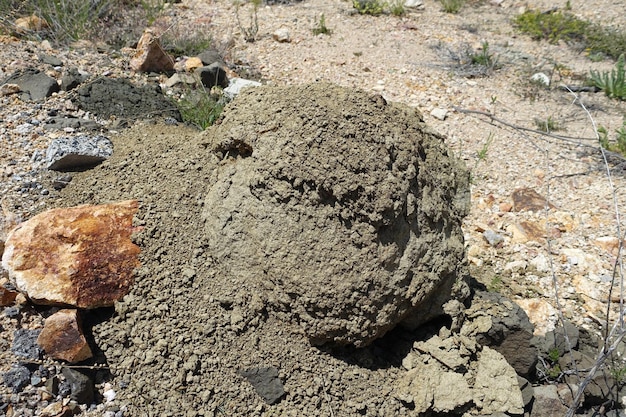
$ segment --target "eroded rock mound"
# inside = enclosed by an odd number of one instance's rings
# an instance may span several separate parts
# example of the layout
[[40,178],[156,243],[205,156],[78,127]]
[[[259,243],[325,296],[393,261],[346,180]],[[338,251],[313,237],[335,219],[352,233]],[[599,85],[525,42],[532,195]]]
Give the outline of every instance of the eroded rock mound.
[[418,325],[440,313],[442,304],[462,288],[465,271],[461,221],[469,208],[468,174],[462,164],[448,154],[443,138],[427,129],[419,112],[405,106],[388,103],[380,96],[321,83],[296,87],[261,87],[244,91],[233,103],[220,124],[205,132],[204,141],[222,160],[211,181],[203,213],[209,250],[218,265],[237,282],[254,282],[266,303],[300,323],[311,342],[366,345],[403,320]]

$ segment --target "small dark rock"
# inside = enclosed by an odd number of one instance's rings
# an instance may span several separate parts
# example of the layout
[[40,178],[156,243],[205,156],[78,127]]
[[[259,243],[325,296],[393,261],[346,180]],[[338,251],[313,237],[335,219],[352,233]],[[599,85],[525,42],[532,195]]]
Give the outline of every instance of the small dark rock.
[[18,317],[20,313],[20,309],[16,306],[11,306],[4,309],[4,315],[9,318],[14,318]]
[[229,83],[226,73],[223,68],[219,63],[214,63],[208,66],[198,68],[194,71],[200,78],[203,85],[207,88],[211,88],[216,86],[224,88],[228,87]]
[[52,183],[53,188],[56,190],[60,190],[66,187],[72,181],[73,177],[70,175],[62,175],[54,180]]
[[85,374],[74,369],[68,368],[63,368],[62,372],[70,386],[70,398],[81,404],[91,404],[94,399],[94,388],[93,381]]
[[51,96],[54,92],[58,92],[60,89],[57,81],[39,70],[30,68],[25,70],[16,72],[8,78],[0,82],[0,84],[4,84],[8,83],[17,84],[22,92],[20,96],[23,100],[42,100],[47,97]]
[[250,368],[241,372],[241,375],[247,379],[254,388],[258,395],[260,396],[270,405],[277,403],[285,393],[283,385],[278,375],[278,369],[274,367],[260,367],[258,368]]
[[98,123],[92,120],[88,120],[72,117],[52,117],[46,121],[43,128],[48,129],[56,129],[61,130],[67,128],[79,129],[88,130],[98,130],[102,128]]
[[213,49],[208,49],[198,55],[198,58],[202,61],[203,65],[208,66],[212,64],[217,63],[221,65],[225,65],[223,59],[221,55],[217,50]]
[[61,89],[65,91],[71,90],[77,87],[87,79],[87,76],[83,75],[75,68],[71,68],[64,74],[61,80]]
[[42,352],[37,343],[37,339],[41,331],[37,330],[19,329],[14,332],[14,338],[11,351],[17,356],[29,359],[38,360],[41,358]]
[[54,67],[63,66],[63,62],[58,58],[52,55],[44,54],[40,54],[39,57],[40,61],[46,64],[50,65]]
[[30,380],[30,373],[29,369],[24,366],[20,365],[13,365],[10,370],[3,374],[3,379],[4,385],[12,389],[16,393],[20,392],[23,388],[29,384]]

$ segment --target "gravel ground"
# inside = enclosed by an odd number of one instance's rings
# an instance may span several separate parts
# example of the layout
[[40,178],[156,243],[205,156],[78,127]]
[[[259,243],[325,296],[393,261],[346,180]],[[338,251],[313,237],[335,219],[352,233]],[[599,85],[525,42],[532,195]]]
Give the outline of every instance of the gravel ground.
[[[556,88],[558,84],[579,85],[590,69],[609,70],[613,62],[591,62],[582,52],[562,43],[535,42],[516,32],[509,21],[524,7],[552,8],[553,2],[513,3],[508,1],[466,6],[459,15],[443,14],[437,1],[424,1],[424,7],[401,18],[390,16],[373,17],[354,14],[348,1],[309,0],[291,5],[262,6],[258,11],[259,29],[256,42],[245,42],[235,17],[236,9],[231,2],[184,1],[174,6],[154,25],[174,31],[198,25],[208,27],[233,70],[258,75],[264,83],[277,85],[296,84],[323,80],[382,94],[385,98],[420,108],[428,124],[447,137],[448,146],[472,169],[472,209],[463,226],[473,276],[488,287],[500,290],[526,308],[539,333],[552,328],[556,319],[555,282],[565,318],[595,330],[604,320],[616,253],[613,249],[622,216],[616,216],[626,203],[623,161],[611,158],[608,172],[594,138],[593,122],[612,132],[621,126],[626,106],[601,94],[581,93],[577,96]],[[385,384],[397,376],[398,369],[392,366],[363,369],[309,346],[295,328],[268,321],[254,331],[239,333],[222,324],[224,317],[207,318],[207,338],[212,340],[201,353],[177,348],[195,342],[195,336],[175,331],[160,352],[156,341],[146,336],[155,319],[187,314],[185,306],[172,306],[169,313],[149,313],[149,308],[159,309],[176,289],[141,284],[125,303],[129,312],[113,319],[112,327],[94,327],[94,336],[114,368],[112,383],[119,392],[118,399],[105,407],[108,411],[147,410],[148,404],[170,415],[181,415],[185,406],[197,407],[194,396],[211,405],[212,413],[228,410],[234,415],[270,415],[267,408],[249,388],[243,387],[235,366],[260,360],[274,364],[295,364],[287,371],[289,399],[279,410],[279,415],[352,415],[363,410],[366,415],[397,415],[401,410],[385,399],[390,396]],[[5,228],[46,208],[132,194],[134,184],[111,182],[107,187],[119,189],[89,197],[90,187],[106,184],[99,175],[92,185],[89,172],[78,174],[62,192],[54,188],[62,174],[44,170],[44,152],[52,138],[73,133],[49,130],[42,125],[52,115],[70,115],[97,121],[123,152],[109,166],[143,160],[142,148],[124,145],[134,139],[168,134],[193,143],[197,132],[184,126],[171,127],[138,120],[132,129],[124,129],[114,120],[100,120],[78,109],[63,91],[41,103],[24,102],[13,96],[0,97],[0,190]],[[92,45],[48,49],[45,43],[4,38],[0,38],[0,79],[20,69],[35,66],[58,79],[67,67],[76,67],[91,74],[130,78],[140,84],[150,77],[128,71],[128,54],[108,49],[101,53]],[[137,353],[145,349],[160,355],[168,349],[183,368],[192,355],[211,358],[206,365],[224,385],[199,388],[192,376],[157,373],[149,359]],[[574,13],[584,19],[626,27],[622,1],[570,1]],[[13,361],[8,352],[14,328],[40,328],[43,316],[26,306],[17,317],[1,317],[0,373]],[[470,70],[452,59],[467,47],[478,50],[486,40],[500,67],[479,77],[466,76]],[[547,197],[556,208],[547,212],[512,212],[512,191],[526,186]],[[171,153],[171,160],[190,158],[185,147],[156,141],[151,143],[163,154]],[[536,121],[551,118],[561,127],[555,137],[536,133]],[[537,225],[552,238],[526,239],[519,232],[527,222]],[[528,81],[538,71],[550,76],[553,84],[548,90]],[[162,277],[175,269],[171,264],[160,270],[140,270],[139,277]],[[58,56],[65,66],[51,67],[38,60],[41,53]],[[279,43],[271,37],[278,28],[288,28],[292,42]],[[331,36],[311,34],[323,13]],[[167,210],[181,211],[176,197],[187,198],[191,208],[195,197],[171,194]],[[483,237],[488,230],[503,240],[494,246]],[[141,375],[142,388],[132,381],[131,365]],[[107,345],[107,340],[127,340],[123,348]],[[376,352],[366,351],[357,360],[366,363]],[[432,115],[435,109],[447,111],[444,121]],[[136,301],[143,296],[152,300],[145,305]],[[106,409],[101,405],[92,415],[102,415]],[[179,381],[190,392],[181,395]],[[210,307],[205,314],[221,314]],[[242,18],[250,9],[240,9]],[[178,239],[175,234],[161,239]],[[188,261],[201,262],[201,256]]]

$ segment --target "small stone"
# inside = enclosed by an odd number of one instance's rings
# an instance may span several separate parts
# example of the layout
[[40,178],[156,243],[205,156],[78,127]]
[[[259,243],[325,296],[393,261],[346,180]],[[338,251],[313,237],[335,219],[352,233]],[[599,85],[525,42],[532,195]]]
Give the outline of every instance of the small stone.
[[223,59],[220,53],[215,49],[207,49],[198,55],[198,57],[201,61],[203,65],[207,66],[212,64],[217,63],[224,65]]
[[5,386],[12,389],[14,393],[22,392],[22,389],[28,385],[30,381],[30,371],[25,366],[19,365],[12,365],[11,369],[3,374],[3,382]]
[[19,330],[14,331],[14,338],[11,350],[16,356],[28,359],[40,360],[42,352],[36,342],[41,330],[17,329]]
[[224,90],[224,94],[231,100],[237,95],[244,89],[250,87],[255,87],[263,85],[255,81],[238,78],[232,78],[228,86]]
[[165,86],[170,88],[180,84],[189,85],[193,85],[197,82],[194,76],[190,74],[180,73],[175,73],[169,78],[165,81]]
[[227,75],[222,66],[218,63],[214,63],[208,66],[197,68],[194,73],[199,77],[203,85],[207,88],[212,88],[216,86],[224,88],[228,87],[229,83]]
[[0,96],[6,96],[14,94],[21,92],[21,89],[19,85],[11,83],[6,83],[8,84],[2,84],[0,87]]
[[53,140],[48,147],[46,154],[46,161],[48,169],[58,171],[75,169],[81,167],[94,165],[110,157],[113,152],[113,145],[109,138],[100,135],[96,136],[88,136],[85,135],[76,137],[63,137]]
[[291,41],[290,34],[289,30],[287,28],[283,27],[278,29],[272,34],[273,39],[278,42],[285,43],[289,42]]
[[241,372],[241,375],[247,379],[254,388],[258,395],[262,397],[268,405],[276,404],[282,398],[285,393],[282,382],[278,376],[278,369],[274,367],[260,367],[247,369]]
[[544,86],[547,87],[550,85],[550,78],[544,73],[538,72],[540,73],[536,73],[531,76],[531,81],[534,81],[533,82]]
[[435,108],[430,112],[431,116],[432,116],[437,119],[442,121],[446,119],[448,112],[448,110],[440,108]]
[[504,237],[500,234],[499,234],[492,230],[485,230],[483,233],[483,237],[489,244],[490,245],[494,247],[498,245],[504,241]]
[[136,53],[130,61],[130,66],[134,71],[143,72],[165,72],[174,70],[174,60],[165,51],[161,46],[159,37],[156,36],[151,29],[145,29],[136,47]]
[[94,399],[94,388],[93,381],[85,374],[77,370],[65,367],[63,367],[62,372],[70,386],[70,392],[71,398],[81,404],[91,404]]
[[22,17],[15,20],[14,24],[17,34],[25,34],[32,31],[36,32],[44,30],[49,28],[49,25],[47,21],[35,15],[30,15],[32,16]]
[[423,5],[423,0],[406,0],[404,4],[404,7],[407,8],[423,8],[424,4]]
[[44,327],[39,336],[37,342],[43,349],[47,355],[54,359],[58,359],[73,363],[81,362],[93,356],[82,330],[80,318],[76,309],[62,309],[52,315],[46,319]]
[[185,62],[185,70],[188,72],[192,72],[196,69],[201,67],[204,66],[203,61],[198,57],[190,57],[192,58],[188,58]]
[[0,307],[3,307],[11,305],[14,303],[18,294],[16,291],[7,288],[3,286],[0,286]]
[[552,209],[557,208],[535,190],[528,188],[521,188],[514,191],[511,196],[513,203],[513,211],[519,212],[520,211],[542,211],[546,209]]
[[64,406],[62,402],[54,402],[45,407],[41,412],[40,416],[45,417],[61,417],[70,416],[71,413],[68,407]]

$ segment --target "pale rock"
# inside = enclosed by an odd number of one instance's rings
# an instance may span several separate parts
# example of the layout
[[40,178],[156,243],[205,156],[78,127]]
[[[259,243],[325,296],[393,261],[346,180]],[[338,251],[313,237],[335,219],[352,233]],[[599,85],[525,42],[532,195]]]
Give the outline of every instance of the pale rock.
[[544,299],[538,298],[534,298],[530,299],[520,299],[515,301],[526,313],[534,327],[534,335],[539,336],[545,335],[548,332],[554,330],[556,322],[558,321],[558,313],[556,309]]
[[18,290],[28,295],[35,303],[49,305],[69,305],[88,309],[111,305],[129,292],[133,281],[133,269],[139,266],[138,256],[140,249],[130,239],[131,234],[138,230],[132,226],[133,215],[138,211],[138,201],[133,200],[116,203],[92,206],[88,205],[48,210],[19,225],[8,234],[1,265],[8,271],[10,279]]
[[516,261],[512,261],[507,263],[504,267],[504,271],[508,271],[517,273],[521,273],[522,272],[527,268],[528,264],[526,261],[522,260],[518,260]]
[[130,66],[134,71],[141,72],[165,72],[173,70],[174,66],[174,59],[165,52],[160,43],[159,37],[155,35],[151,29],[145,29],[136,47],[136,53],[130,61]]
[[480,414],[487,414],[499,412],[503,412],[514,415],[523,414],[523,400],[519,385],[515,371],[502,355],[491,348],[484,346],[479,357],[473,393],[473,398],[474,402],[480,410]]
[[7,96],[21,92],[21,89],[19,85],[11,83],[7,83],[0,86],[0,96]]
[[507,227],[507,232],[512,234],[511,243],[525,243],[531,241],[540,242],[544,240],[546,235],[545,228],[541,226],[542,225],[532,221],[520,221]]
[[39,335],[37,341],[39,345],[46,353],[50,358],[66,361],[70,363],[77,363],[92,357],[92,352],[82,330],[80,318],[77,309],[62,309],[52,315],[45,320],[44,328]]
[[437,361],[426,363],[420,363],[401,377],[395,388],[395,395],[399,400],[413,405],[415,413],[419,414],[432,410],[438,412],[449,412],[466,404],[472,400],[472,391],[463,375],[452,371],[444,371]]
[[424,7],[423,0],[406,0],[404,4],[404,7],[407,8],[422,8]]
[[550,271],[550,263],[548,258],[543,254],[538,254],[538,255],[529,261],[530,265],[535,268],[537,272],[546,272]]
[[240,93],[243,89],[251,87],[257,87],[263,85],[259,82],[240,78],[233,78],[229,80],[229,85],[224,90],[224,94],[227,98],[231,100]]
[[282,27],[278,29],[272,34],[273,39],[278,42],[283,43],[287,43],[291,41],[289,29]]
[[581,272],[585,272],[589,269],[590,263],[589,265],[590,256],[586,254],[583,250],[579,249],[571,248],[563,248],[561,251],[566,258],[566,262],[573,266],[577,266]]
[[30,15],[32,16],[22,17],[15,20],[14,25],[15,29],[18,34],[24,34],[31,31],[37,32],[45,30],[50,27],[47,21],[35,15]]
[[619,244],[620,242],[618,238],[614,236],[602,236],[594,239],[593,243],[613,255],[618,255]]
[[197,83],[196,79],[194,75],[183,73],[175,73],[169,78],[165,81],[164,85],[170,88],[180,84],[189,85],[193,85]]
[[531,81],[534,81],[533,82],[541,85],[547,87],[550,85],[550,80],[549,76],[544,73],[540,72],[536,73],[531,76]]
[[203,61],[198,57],[189,57],[185,62],[185,70],[188,72],[192,72],[197,68],[204,66]]
[[65,416],[69,409],[65,406],[64,406],[62,402],[55,402],[48,405],[42,409],[39,415],[42,417],[52,417]]
[[430,113],[431,116],[437,119],[442,121],[446,119],[448,112],[448,110],[441,108],[434,108]]
[[105,136],[99,135],[94,136],[86,135],[81,135],[76,137],[62,137],[52,140],[49,145],[46,152],[46,164],[48,169],[60,171],[75,169],[81,167],[94,165],[110,157],[113,153],[113,144],[110,139]]

